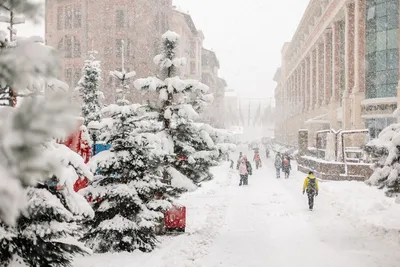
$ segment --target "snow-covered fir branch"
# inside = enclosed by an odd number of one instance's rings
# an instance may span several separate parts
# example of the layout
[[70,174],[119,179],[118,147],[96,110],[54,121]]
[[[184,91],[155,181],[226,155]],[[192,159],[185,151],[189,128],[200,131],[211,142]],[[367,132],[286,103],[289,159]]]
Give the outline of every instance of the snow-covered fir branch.
[[79,91],[83,101],[82,110],[82,115],[85,119],[84,123],[87,127],[91,122],[99,122],[101,119],[101,107],[100,102],[103,97],[102,93],[99,89],[101,79],[101,75],[100,62],[95,59],[94,54],[97,52],[91,51],[89,55],[89,59],[85,61],[85,64],[83,68],[83,76],[78,83],[76,90]]

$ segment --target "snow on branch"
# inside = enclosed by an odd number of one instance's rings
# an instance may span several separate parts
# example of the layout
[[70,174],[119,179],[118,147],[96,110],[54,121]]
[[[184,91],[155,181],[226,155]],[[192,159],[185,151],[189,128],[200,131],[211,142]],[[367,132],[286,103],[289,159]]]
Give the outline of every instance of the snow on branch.
[[53,158],[51,153],[43,147],[46,142],[57,136],[64,135],[74,129],[75,123],[72,116],[67,112],[69,105],[66,101],[61,101],[59,97],[55,97],[47,100],[26,98],[20,108],[14,109],[2,121],[0,133],[0,219],[9,224],[13,224],[23,204],[23,187],[35,185],[37,181],[45,179],[58,168],[58,164]]
[[53,48],[44,45],[40,43],[23,42],[13,49],[8,49],[4,50],[0,59],[0,81],[2,85],[7,84],[17,91],[28,87],[32,79],[32,78],[43,77],[54,77],[57,75],[59,68],[57,53]]

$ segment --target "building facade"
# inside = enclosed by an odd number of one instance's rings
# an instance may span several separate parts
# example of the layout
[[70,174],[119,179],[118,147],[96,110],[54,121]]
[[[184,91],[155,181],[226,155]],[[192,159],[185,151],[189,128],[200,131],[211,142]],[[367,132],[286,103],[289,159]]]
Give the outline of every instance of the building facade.
[[214,101],[208,108],[207,112],[204,113],[205,121],[216,127],[224,128],[225,122],[223,114],[224,110],[224,101],[225,91],[227,84],[225,80],[219,77],[219,73],[220,64],[215,52],[208,49],[202,48],[202,75],[201,82],[209,86],[210,90],[214,97]]
[[[157,70],[152,58],[161,51],[161,35],[169,29],[171,22],[172,0],[149,1],[145,0],[46,0],[45,8],[46,12],[45,19],[45,34],[46,44],[54,47],[61,51],[63,59],[62,64],[63,71],[59,78],[74,88],[82,75],[82,69],[84,61],[88,56],[88,52],[92,50],[98,51],[97,59],[101,61],[102,71],[102,90],[105,96],[105,103],[115,103],[116,92],[114,90],[118,85],[119,81],[109,75],[109,71],[121,69],[122,60],[121,56],[124,52],[125,67],[127,71],[135,71],[138,77],[145,77],[155,74]],[[132,88],[128,95],[128,99],[135,102],[139,101],[140,95]]]
[[346,130],[369,129],[372,138],[376,137],[383,128],[397,121],[396,111],[400,103],[399,85],[399,0],[311,0],[290,43],[285,43],[282,49],[282,65],[277,71],[274,79],[277,83],[275,94],[277,114],[282,114],[276,121],[275,136],[278,141],[297,146],[298,129],[309,129],[309,145],[313,145],[317,131],[325,129]]
[[172,11],[171,26],[171,30],[177,33],[181,36],[178,49],[178,57],[184,57],[187,59],[187,63],[184,67],[180,69],[180,74],[181,78],[186,79],[192,79],[201,80],[202,68],[202,49],[204,37],[203,33],[197,29],[190,15],[181,11],[175,9]]

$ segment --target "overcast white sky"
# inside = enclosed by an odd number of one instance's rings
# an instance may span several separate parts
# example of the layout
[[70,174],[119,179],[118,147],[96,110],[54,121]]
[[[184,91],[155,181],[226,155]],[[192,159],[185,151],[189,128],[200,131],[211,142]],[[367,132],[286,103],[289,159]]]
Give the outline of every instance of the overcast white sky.
[[[220,76],[226,79],[229,87],[236,90],[240,95],[248,97],[259,97],[263,98],[272,97],[275,88],[275,84],[272,79],[276,70],[280,65],[280,53],[283,43],[291,39],[297,27],[309,0],[281,0],[277,1],[265,0],[173,0],[175,5],[191,14],[197,28],[203,30],[206,39],[204,45],[207,49],[213,49],[217,54],[221,64]],[[43,26],[20,26],[19,35],[44,35]]]
[[280,52],[284,42],[291,39],[300,21],[309,0],[250,0],[244,1],[240,0],[173,0],[175,4],[185,11],[189,11],[197,27],[203,31],[206,39],[204,44],[205,48],[212,48],[217,54],[221,64],[220,75],[226,79],[229,87],[238,91],[241,95],[259,97],[272,97],[276,85],[272,80],[276,70],[280,65]]

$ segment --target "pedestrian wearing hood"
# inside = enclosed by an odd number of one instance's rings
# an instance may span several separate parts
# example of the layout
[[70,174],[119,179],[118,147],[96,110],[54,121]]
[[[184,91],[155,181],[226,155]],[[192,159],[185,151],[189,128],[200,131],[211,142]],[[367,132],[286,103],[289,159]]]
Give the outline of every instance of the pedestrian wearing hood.
[[252,175],[252,168],[251,163],[250,163],[245,155],[243,155],[239,161],[238,164],[237,169],[239,170],[240,180],[239,186],[244,185],[248,185],[248,176],[251,175]]
[[305,178],[303,186],[303,196],[305,193],[306,192],[308,196],[308,202],[310,211],[314,210],[313,209],[314,203],[314,197],[318,196],[319,187],[318,185],[318,181],[315,177],[312,171],[311,170],[306,178]]

